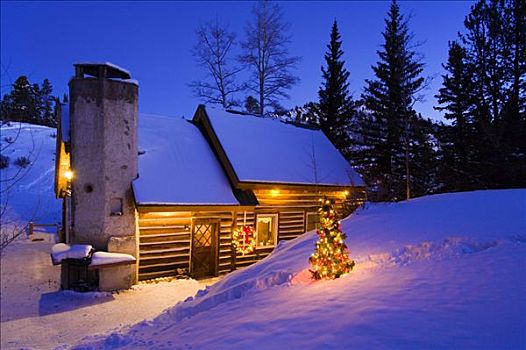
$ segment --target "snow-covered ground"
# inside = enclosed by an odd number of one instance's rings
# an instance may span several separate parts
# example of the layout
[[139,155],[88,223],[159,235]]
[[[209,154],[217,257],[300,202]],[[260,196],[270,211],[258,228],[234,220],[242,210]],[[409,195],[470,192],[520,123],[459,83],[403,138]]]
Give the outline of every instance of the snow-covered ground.
[[[6,248],[1,254],[0,325],[0,350],[27,348],[37,349],[68,348],[88,335],[104,333],[154,317],[167,308],[192,295],[214,281],[177,280],[137,285],[128,291],[117,293],[77,293],[59,290],[60,282],[60,267],[52,265],[50,254],[53,234],[42,233],[37,235],[42,241],[31,242],[24,234]],[[7,234],[13,233],[11,227],[24,228],[29,220],[38,223],[56,223],[60,221],[60,201],[55,198],[53,188],[56,129],[22,123],[11,123],[0,127],[2,154],[10,158],[10,166],[0,170],[2,211],[1,222],[2,231]],[[19,168],[14,163],[17,158],[22,156],[29,157],[31,164],[26,168]]]
[[[48,224],[55,224],[60,222],[60,201],[55,198],[53,187],[54,183],[55,150],[56,138],[56,129],[23,123],[2,124],[0,130],[0,149],[2,155],[9,157],[10,161],[8,167],[0,170],[0,191],[1,195],[0,202],[2,224],[1,235],[10,235],[15,231],[24,227],[30,221]],[[21,168],[14,164],[19,157],[27,157],[31,163],[25,168]]]
[[[343,222],[352,256],[358,264],[350,274],[338,280],[313,282],[309,279],[308,258],[314,249],[315,234],[310,232],[295,240],[280,244],[274,253],[257,264],[230,274],[204,290],[198,291],[211,281],[178,280],[139,285],[122,293],[78,293],[59,291],[59,267],[53,266],[49,254],[51,243],[23,241],[12,243],[1,256],[1,349],[66,349],[111,349],[116,348],[141,349],[378,349],[433,348],[462,349],[526,349],[526,195],[526,189],[469,192],[431,196],[398,203],[368,205]],[[37,211],[40,222],[59,222],[60,207],[52,192],[54,146],[53,129],[24,125],[23,142],[12,146],[11,162],[19,155],[26,155],[34,142],[39,152],[27,174],[8,198],[12,217],[20,222],[31,219]],[[2,171],[2,178],[15,168]],[[2,126],[2,140],[8,131]]]
[[431,348],[460,349],[525,349],[526,342],[526,190],[495,190],[430,196],[399,203],[371,205],[344,221],[343,228],[348,235],[352,256],[357,262],[355,270],[343,278],[331,281],[311,282],[308,277],[308,257],[313,251],[316,235],[310,233],[280,246],[276,252],[256,265],[233,273],[196,296],[168,310],[150,322],[142,322],[130,329],[84,340],[76,349],[122,348],[137,349],[340,349]]
[[[54,183],[56,129],[23,123],[13,123],[9,126],[1,125],[1,140],[2,154],[10,158],[10,164],[8,168],[0,170],[2,179],[19,178],[9,192],[9,197],[2,200],[8,200],[9,209],[8,214],[23,220],[32,220],[40,222],[55,223],[60,222],[60,201],[55,198],[53,189]],[[18,168],[14,163],[18,157],[28,157],[31,163],[26,169]],[[15,142],[11,145],[7,144],[9,139]],[[16,176],[17,172],[21,175]]]
[[52,266],[50,255],[51,243],[26,241],[13,242],[5,251],[1,261],[1,349],[40,349],[69,348],[89,335],[108,333],[127,325],[131,325],[157,316],[165,309],[194,294],[212,281],[179,280],[161,281],[154,283],[143,283],[135,286],[130,290],[117,293],[78,293],[70,291],[59,291],[60,281],[60,266]]

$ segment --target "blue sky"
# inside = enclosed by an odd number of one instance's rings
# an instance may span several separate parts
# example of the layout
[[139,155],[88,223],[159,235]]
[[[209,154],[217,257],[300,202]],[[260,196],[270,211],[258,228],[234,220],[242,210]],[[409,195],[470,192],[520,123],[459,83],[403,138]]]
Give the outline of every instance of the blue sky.
[[[244,1],[189,2],[152,1],[148,2],[134,1],[106,2],[100,1],[42,2],[1,1],[1,64],[8,74],[2,74],[2,86],[22,74],[28,75],[31,81],[40,81],[45,78],[50,79],[57,94],[67,93],[67,83],[73,72],[72,63],[86,61],[110,61],[130,70],[133,78],[140,82],[140,110],[147,113],[191,117],[199,101],[187,86],[189,82],[200,77],[202,72],[194,65],[191,49],[195,42],[194,32],[198,23],[219,17],[228,22],[239,40],[243,38],[243,28],[251,16],[250,10],[254,2]],[[283,106],[290,107],[317,100],[317,92],[321,82],[321,67],[333,19],[338,21],[343,41],[344,58],[350,74],[351,89],[355,97],[360,96],[365,80],[373,77],[371,67],[377,60],[376,52],[382,43],[382,32],[389,2],[377,1],[322,2],[317,1],[278,2],[291,26],[292,41],[290,48],[291,54],[303,58],[296,72],[302,81],[290,92],[291,99],[283,102]],[[422,42],[417,50],[424,55],[425,75],[435,78],[425,92],[426,101],[415,106],[417,111],[434,119],[441,119],[441,113],[432,109],[436,102],[434,96],[441,84],[442,64],[447,58],[447,42],[456,38],[457,32],[462,31],[464,18],[468,13],[473,1],[403,1],[399,3],[404,14],[410,16],[410,26],[416,42]]]

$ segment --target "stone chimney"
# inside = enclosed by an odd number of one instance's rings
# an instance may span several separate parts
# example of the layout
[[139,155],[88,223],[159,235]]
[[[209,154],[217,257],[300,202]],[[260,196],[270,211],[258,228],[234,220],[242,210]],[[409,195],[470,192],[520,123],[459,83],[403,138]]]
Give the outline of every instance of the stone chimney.
[[98,250],[120,251],[137,256],[136,214],[131,184],[138,174],[137,124],[138,108],[138,84],[130,80],[131,76],[126,70],[109,63],[75,63],[75,76],[69,81],[71,146],[71,168],[73,172],[72,189],[72,231],[70,243],[78,243],[91,244]]

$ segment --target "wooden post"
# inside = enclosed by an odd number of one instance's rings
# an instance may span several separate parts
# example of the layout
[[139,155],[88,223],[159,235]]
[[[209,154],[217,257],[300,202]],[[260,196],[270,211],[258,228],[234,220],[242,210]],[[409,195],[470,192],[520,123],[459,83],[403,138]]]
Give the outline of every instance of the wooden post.
[[231,271],[237,270],[236,269],[236,259],[237,253],[232,240],[232,236],[235,229],[237,229],[237,211],[233,211],[233,216],[231,232]]
[[33,234],[34,227],[34,223],[33,222],[29,222],[28,231],[28,237],[31,237]]

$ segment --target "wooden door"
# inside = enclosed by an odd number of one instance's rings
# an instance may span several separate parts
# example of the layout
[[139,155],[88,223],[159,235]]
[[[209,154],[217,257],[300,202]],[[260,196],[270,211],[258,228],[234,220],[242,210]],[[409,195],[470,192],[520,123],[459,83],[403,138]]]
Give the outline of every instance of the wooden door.
[[191,273],[194,278],[203,278],[217,275],[217,253],[218,241],[217,236],[218,222],[204,221],[195,221],[193,224],[192,237],[191,260]]

